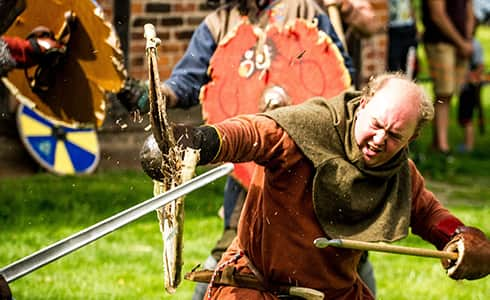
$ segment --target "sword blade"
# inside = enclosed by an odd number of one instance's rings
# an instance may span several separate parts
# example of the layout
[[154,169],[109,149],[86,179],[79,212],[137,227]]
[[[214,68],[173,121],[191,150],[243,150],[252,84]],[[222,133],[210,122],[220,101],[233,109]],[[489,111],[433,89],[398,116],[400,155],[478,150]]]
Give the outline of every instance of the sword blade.
[[77,233],[44,248],[1,269],[0,274],[7,282],[11,282],[34,271],[39,268],[56,260],[110,233],[139,218],[183,196],[208,184],[229,173],[233,170],[233,164],[227,163],[206,172],[166,192],[149,199],[89,227]]

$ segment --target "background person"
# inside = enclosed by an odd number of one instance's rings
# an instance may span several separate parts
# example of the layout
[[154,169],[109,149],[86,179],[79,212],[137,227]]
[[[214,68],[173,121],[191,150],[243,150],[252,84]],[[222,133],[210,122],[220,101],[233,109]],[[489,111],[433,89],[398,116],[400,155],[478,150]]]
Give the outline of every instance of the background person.
[[425,30],[423,37],[424,44],[435,96],[435,114],[433,126],[433,148],[447,159],[451,149],[448,138],[449,115],[450,109],[450,101],[453,95],[458,92],[464,81],[464,77],[468,67],[469,59],[473,51],[471,39],[474,26],[473,7],[471,0],[428,0],[422,2],[423,22]]
[[[206,17],[193,34],[187,50],[183,57],[174,68],[170,77],[161,86],[163,94],[167,96],[168,106],[185,108],[198,104],[201,87],[208,83],[210,79],[208,74],[209,62],[221,40],[238,25],[243,16],[247,16],[251,23],[263,28],[273,22],[277,24],[284,24],[289,21],[298,18],[310,20],[318,18],[318,28],[329,35],[341,52],[352,78],[354,71],[350,57],[344,49],[327,16],[315,6],[311,0],[254,1],[223,1],[227,3]],[[224,228],[223,233],[204,264],[206,269],[213,269],[224,251],[228,247],[236,233],[236,229],[241,209],[246,193],[244,187],[230,176],[226,180],[224,195]],[[367,28],[373,27],[377,22],[368,22],[373,18],[364,1],[353,1],[356,5],[346,8],[350,1],[342,1],[341,11],[356,28],[361,28],[366,32]],[[362,270],[364,276],[374,291],[376,286],[371,266],[365,258]],[[202,299],[207,285],[197,283],[193,299]],[[362,7],[362,12],[358,11],[358,7]]]
[[459,145],[457,150],[462,153],[471,153],[474,149],[474,113],[478,114],[479,133],[483,134],[485,130],[483,111],[481,100],[481,88],[484,75],[484,54],[482,46],[480,42],[475,36],[478,26],[490,20],[490,3],[476,0],[473,3],[475,20],[475,24],[473,36],[473,54],[471,58],[468,71],[465,82],[459,94],[458,117],[459,124],[463,129],[463,144]]
[[474,114],[479,113],[478,121],[481,134],[484,134],[484,122],[481,99],[481,88],[484,74],[483,53],[483,49],[476,37],[473,41],[473,47],[474,51],[471,59],[470,66],[465,82],[459,94],[458,113],[458,123],[463,129],[463,144],[459,145],[457,151],[461,153],[471,153],[474,149]]
[[[7,36],[0,36],[0,76],[6,76],[8,72],[14,68],[29,68],[39,63],[48,52],[57,50],[61,51],[65,48],[57,42],[53,37],[52,33],[47,28],[39,27],[34,29],[32,33],[26,38]],[[25,8],[25,1],[0,0],[0,35],[4,34],[14,21],[17,16],[20,15]]]
[[389,0],[389,7],[388,40],[388,71],[402,71],[405,73],[409,72],[409,77],[416,78],[416,52],[418,41],[415,12],[413,5],[412,0]]

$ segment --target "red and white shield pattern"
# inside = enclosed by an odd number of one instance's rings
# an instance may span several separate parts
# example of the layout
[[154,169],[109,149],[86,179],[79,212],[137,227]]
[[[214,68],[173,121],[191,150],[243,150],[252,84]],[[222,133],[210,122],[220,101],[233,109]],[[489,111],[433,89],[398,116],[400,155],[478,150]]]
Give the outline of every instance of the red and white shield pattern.
[[[286,96],[289,104],[299,104],[314,96],[332,97],[346,90],[351,84],[350,76],[340,51],[327,34],[318,30],[316,22],[297,19],[282,27],[270,25],[264,31],[245,20],[224,40],[218,46],[210,62],[209,74],[212,80],[202,88],[200,96],[203,110],[203,117],[207,123],[213,124],[240,114],[251,114],[259,112],[264,93],[272,87],[279,88]],[[253,163],[235,164],[234,176],[245,188],[249,185],[254,167]]]

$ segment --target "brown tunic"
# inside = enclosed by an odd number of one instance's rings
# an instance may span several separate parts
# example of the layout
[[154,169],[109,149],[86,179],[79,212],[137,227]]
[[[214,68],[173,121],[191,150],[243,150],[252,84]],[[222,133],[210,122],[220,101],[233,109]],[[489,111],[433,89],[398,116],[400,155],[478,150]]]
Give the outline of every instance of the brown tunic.
[[[256,168],[242,213],[237,238],[224,255],[222,261],[228,260],[238,249],[243,250],[252,263],[264,277],[267,286],[281,285],[302,286],[320,290],[325,293],[326,299],[374,299],[358,275],[356,269],[361,255],[361,251],[329,247],[324,249],[315,248],[312,240],[325,235],[315,215],[312,199],[312,181],[315,171],[312,164],[300,151],[288,134],[271,119],[264,116],[253,116],[249,115],[233,118],[216,125],[223,139],[222,148],[215,162],[228,161],[235,162],[254,161],[261,166]],[[439,246],[448,241],[449,235],[438,230],[437,225],[446,218],[455,219],[449,213],[424,186],[424,180],[412,162],[410,162],[412,189],[411,227],[414,232]],[[271,294],[247,289],[228,287],[214,289],[213,299],[277,299]],[[235,264],[241,271],[250,273],[246,261],[242,258]]]

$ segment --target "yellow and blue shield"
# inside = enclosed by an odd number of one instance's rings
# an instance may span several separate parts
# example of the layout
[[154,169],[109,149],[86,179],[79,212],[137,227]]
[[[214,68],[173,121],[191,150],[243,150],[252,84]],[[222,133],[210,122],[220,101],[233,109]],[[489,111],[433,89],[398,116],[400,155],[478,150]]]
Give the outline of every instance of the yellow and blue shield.
[[100,153],[95,127],[69,127],[64,124],[50,120],[24,105],[19,105],[17,119],[19,134],[24,145],[35,160],[43,167],[51,172],[62,175],[88,173],[93,172],[99,161]]

